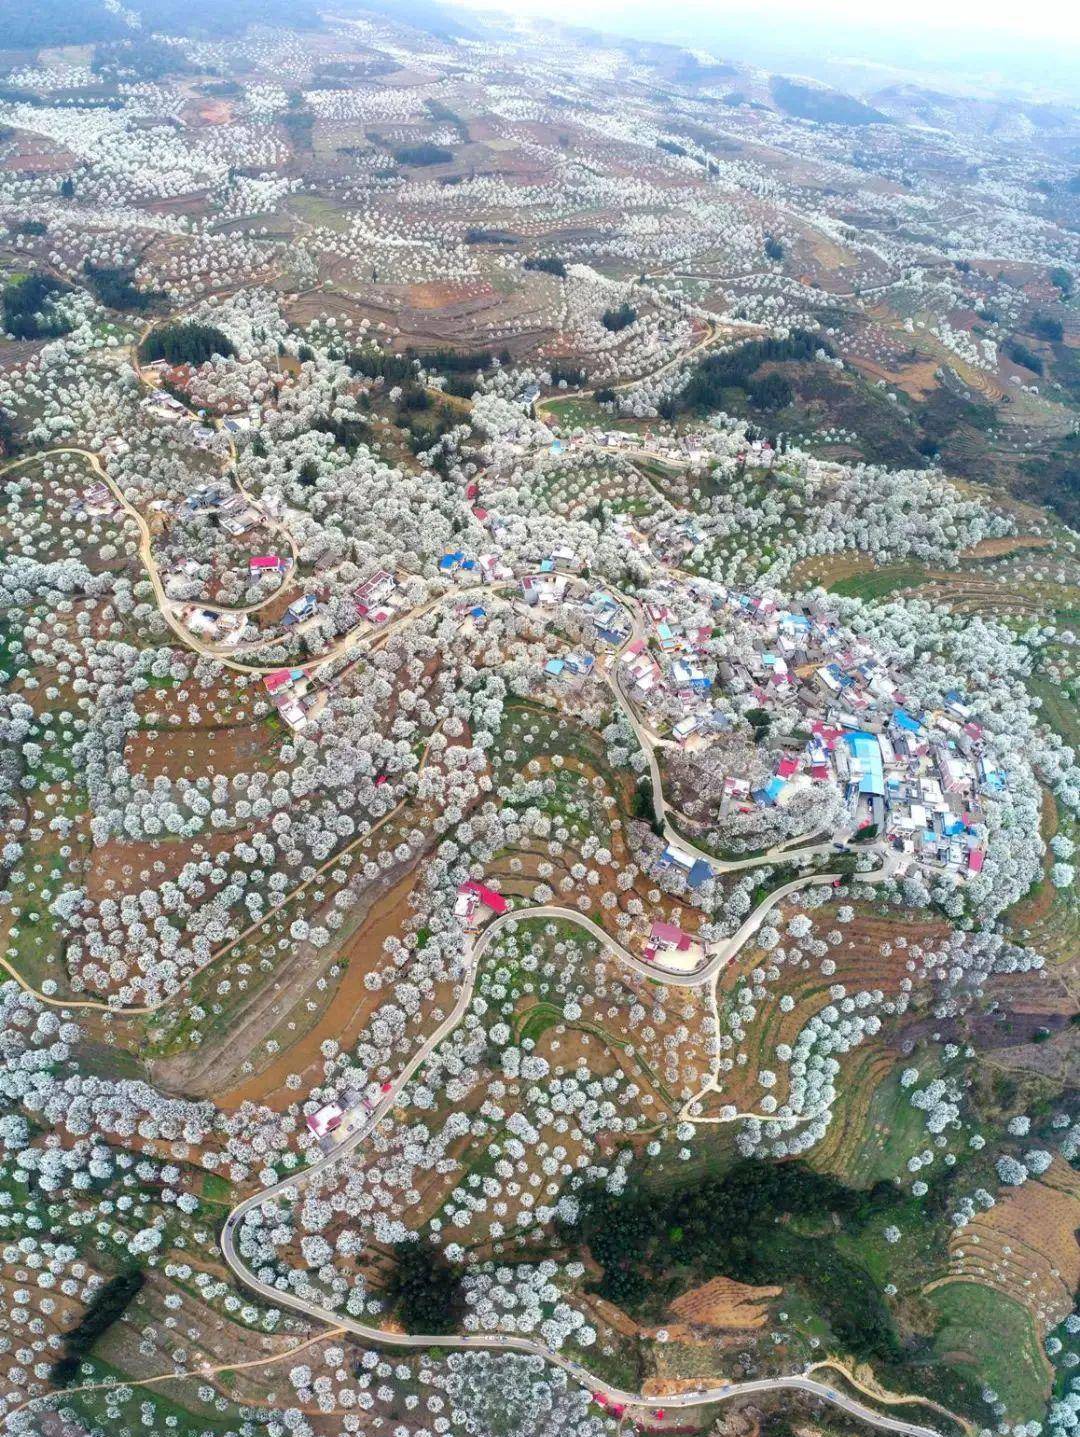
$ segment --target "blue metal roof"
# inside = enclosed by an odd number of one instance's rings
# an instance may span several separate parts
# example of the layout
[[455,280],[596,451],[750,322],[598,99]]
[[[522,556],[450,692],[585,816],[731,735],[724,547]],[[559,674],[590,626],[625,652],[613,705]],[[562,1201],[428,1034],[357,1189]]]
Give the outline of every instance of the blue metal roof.
[[859,791],[864,794],[883,796],[885,791],[883,767],[881,752],[876,736],[864,731],[851,731],[843,737],[863,770],[859,780]]

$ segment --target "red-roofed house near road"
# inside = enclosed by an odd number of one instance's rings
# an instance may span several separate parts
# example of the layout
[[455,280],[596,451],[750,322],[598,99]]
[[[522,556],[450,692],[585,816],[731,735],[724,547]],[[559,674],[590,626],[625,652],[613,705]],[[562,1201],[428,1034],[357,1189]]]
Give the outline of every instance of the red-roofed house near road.
[[508,910],[508,900],[503,896],[492,889],[474,880],[470,880],[461,885],[460,891],[475,894],[479,901],[499,916]]
[[316,1137],[321,1139],[336,1129],[340,1124],[344,1114],[342,1108],[336,1104],[328,1104],[306,1118],[308,1127]]
[[650,937],[651,942],[658,947],[675,950],[681,952],[686,952],[691,946],[692,938],[677,925],[660,921],[655,921],[652,926]]

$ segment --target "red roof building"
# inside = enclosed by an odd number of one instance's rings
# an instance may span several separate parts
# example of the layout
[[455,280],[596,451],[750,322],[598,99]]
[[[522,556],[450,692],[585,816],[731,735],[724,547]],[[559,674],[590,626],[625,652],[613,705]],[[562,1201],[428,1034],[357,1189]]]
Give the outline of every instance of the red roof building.
[[654,921],[649,937],[653,943],[660,944],[667,948],[673,948],[680,952],[685,952],[690,948],[692,940],[691,936],[687,934],[677,925],[660,921]]
[[478,899],[495,914],[504,914],[508,909],[508,900],[492,889],[474,880],[470,880],[461,885],[460,891],[475,894]]
[[281,669],[264,675],[263,681],[265,687],[269,693],[274,693],[292,683],[292,674],[290,669]]
[[328,1104],[313,1114],[307,1116],[306,1121],[310,1130],[316,1137],[321,1139],[338,1128],[344,1115],[341,1107],[336,1104]]

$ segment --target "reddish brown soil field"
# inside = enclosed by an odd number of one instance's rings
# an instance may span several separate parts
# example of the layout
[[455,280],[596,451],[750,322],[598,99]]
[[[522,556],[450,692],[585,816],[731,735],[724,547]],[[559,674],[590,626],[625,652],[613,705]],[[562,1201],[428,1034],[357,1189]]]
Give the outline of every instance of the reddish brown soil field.
[[190,780],[217,772],[231,775],[269,766],[281,741],[263,722],[202,730],[164,728],[157,730],[141,730],[129,736],[125,748],[125,763],[130,770],[152,779],[162,774],[172,780],[183,778]]

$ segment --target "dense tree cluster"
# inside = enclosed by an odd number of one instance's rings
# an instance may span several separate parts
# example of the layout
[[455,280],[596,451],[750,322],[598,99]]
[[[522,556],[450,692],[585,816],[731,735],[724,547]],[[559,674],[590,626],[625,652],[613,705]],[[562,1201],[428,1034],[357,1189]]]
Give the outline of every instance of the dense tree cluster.
[[659,1311],[679,1287],[720,1274],[754,1285],[777,1283],[802,1286],[827,1316],[835,1335],[847,1349],[865,1357],[896,1357],[900,1349],[892,1321],[870,1274],[836,1251],[828,1235],[836,1215],[851,1232],[884,1218],[897,1203],[895,1191],[887,1182],[863,1193],[795,1162],[781,1165],[746,1162],[722,1176],[667,1192],[634,1185],[615,1198],[601,1191],[582,1194],[579,1220],[567,1228],[568,1234],[585,1243],[605,1271],[598,1291],[631,1310]]
[[722,408],[724,390],[741,389],[749,391],[762,408],[782,407],[773,402],[775,386],[763,392],[768,402],[762,402],[761,391],[756,392],[751,388],[753,377],[763,364],[813,360],[822,349],[827,354],[832,352],[822,337],[800,330],[796,330],[786,339],[751,341],[731,351],[711,354],[698,361],[680,397],[680,403],[690,409],[701,411]]
[[229,357],[236,353],[233,342],[216,326],[209,324],[182,322],[156,326],[142,343],[141,354],[146,363],[163,360],[172,365],[186,364],[196,366],[206,363],[216,356]]
[[56,302],[69,292],[69,286],[47,275],[34,274],[10,281],[0,294],[0,305],[4,328],[16,339],[50,338],[67,333],[71,326],[64,313],[63,306]]
[[98,1338],[120,1318],[142,1287],[145,1279],[140,1269],[134,1268],[118,1274],[97,1291],[77,1325],[65,1334],[63,1354],[52,1367],[51,1379],[59,1385],[68,1386],[77,1378],[82,1358],[88,1354]]
[[160,306],[163,296],[160,291],[142,291],[134,281],[134,266],[126,267],[97,265],[88,259],[83,263],[83,270],[90,288],[96,299],[108,308],[145,313]]
[[617,333],[627,328],[634,323],[637,317],[637,312],[627,301],[617,308],[605,310],[601,317],[601,322],[606,330]]
[[395,1245],[393,1274],[386,1290],[387,1299],[407,1332],[448,1333],[456,1330],[462,1306],[460,1279],[445,1258],[436,1249],[414,1242],[408,1242]]

